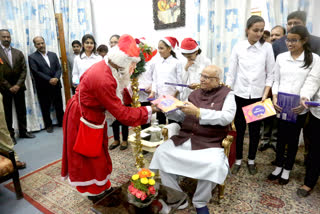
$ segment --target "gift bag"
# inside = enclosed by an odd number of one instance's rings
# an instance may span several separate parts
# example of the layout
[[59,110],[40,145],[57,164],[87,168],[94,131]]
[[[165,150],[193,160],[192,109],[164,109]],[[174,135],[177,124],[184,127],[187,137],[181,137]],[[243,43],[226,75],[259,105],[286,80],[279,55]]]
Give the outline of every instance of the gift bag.
[[104,120],[102,124],[100,125],[96,125],[91,123],[84,118],[82,112],[80,100],[80,89],[79,92],[79,103],[80,111],[81,115],[79,128],[77,136],[76,141],[73,147],[73,150],[78,153],[88,157],[96,157],[100,155],[102,151],[104,128],[106,117]]

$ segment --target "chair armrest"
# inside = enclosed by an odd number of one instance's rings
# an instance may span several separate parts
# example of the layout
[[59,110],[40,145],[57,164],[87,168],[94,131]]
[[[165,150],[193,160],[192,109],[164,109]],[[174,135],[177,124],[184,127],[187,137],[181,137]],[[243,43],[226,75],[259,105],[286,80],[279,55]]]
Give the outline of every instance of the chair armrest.
[[233,138],[235,138],[231,135],[227,135],[227,136],[224,140],[223,138],[222,144],[222,148],[223,146],[225,154],[228,158],[229,157],[231,145],[233,141]]
[[17,168],[16,166],[16,162],[14,154],[14,151],[10,149],[3,147],[0,143],[0,155],[4,156],[9,159],[10,159],[13,165],[14,170],[15,169]]

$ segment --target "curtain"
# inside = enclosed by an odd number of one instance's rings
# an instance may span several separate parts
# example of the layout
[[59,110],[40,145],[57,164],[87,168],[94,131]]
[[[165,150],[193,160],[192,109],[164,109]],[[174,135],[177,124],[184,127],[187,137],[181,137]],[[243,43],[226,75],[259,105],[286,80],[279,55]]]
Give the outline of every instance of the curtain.
[[54,5],[55,13],[62,13],[63,19],[64,33],[65,39],[65,43],[67,55],[73,53],[71,44],[73,40],[78,40],[81,42],[82,37],[86,34],[92,34],[92,24],[91,5],[91,1],[87,0],[54,0]]
[[197,11],[197,28],[195,37],[200,45],[201,49],[206,56],[211,59],[212,63],[220,67],[223,71],[223,80],[225,80],[225,75],[228,70],[229,63],[229,59],[232,49],[236,42],[245,38],[245,28],[246,20],[250,17],[251,1],[249,0],[194,0],[194,5]]
[[[0,13],[2,17],[0,23],[0,28],[8,29],[10,31],[12,40],[11,46],[23,52],[27,65],[27,76],[25,82],[27,89],[25,92],[27,115],[27,127],[28,131],[36,131],[44,128],[44,125],[38,99],[30,76],[30,72],[28,62],[28,55],[32,54],[36,50],[33,44],[33,38],[36,36],[41,36],[45,39],[47,50],[54,52],[58,54],[57,35],[52,1],[44,0],[13,0],[9,1],[5,0],[0,0],[1,4]],[[17,120],[14,109],[13,118],[13,126],[17,129]]]
[[287,18],[287,17],[291,12],[299,10],[304,11],[307,13],[307,21],[306,25],[308,29],[309,32],[312,33],[312,20],[313,14],[314,0],[266,0],[266,1],[268,12],[269,19],[271,23],[271,26],[280,25],[281,25],[286,28]]

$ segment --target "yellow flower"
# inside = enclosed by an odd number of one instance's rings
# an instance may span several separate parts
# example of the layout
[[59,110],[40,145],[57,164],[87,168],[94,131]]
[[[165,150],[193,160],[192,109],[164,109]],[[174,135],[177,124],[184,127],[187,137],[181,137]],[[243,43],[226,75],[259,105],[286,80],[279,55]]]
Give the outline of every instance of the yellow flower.
[[151,171],[151,176],[149,177],[154,177],[155,175],[155,173]]
[[146,178],[141,178],[140,181],[142,184],[148,184],[149,180]]
[[149,179],[149,185],[155,185],[155,180],[153,179]]
[[136,174],[132,176],[132,180],[136,180],[139,179],[139,175],[137,174]]

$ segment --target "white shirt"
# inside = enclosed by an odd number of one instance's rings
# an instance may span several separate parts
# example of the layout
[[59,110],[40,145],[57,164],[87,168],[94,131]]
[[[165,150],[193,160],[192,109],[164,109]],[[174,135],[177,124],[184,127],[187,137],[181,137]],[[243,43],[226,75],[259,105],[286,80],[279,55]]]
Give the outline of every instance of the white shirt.
[[0,43],[2,48],[4,51],[9,61],[11,67],[13,67],[12,63],[12,59],[11,46],[10,46],[7,48]]
[[80,78],[83,73],[94,64],[102,60],[103,58],[99,55],[95,55],[93,52],[89,57],[84,53],[82,53],[81,57],[81,59],[79,55],[74,58],[74,61],[72,73],[72,82],[75,84],[79,84]]
[[247,99],[254,98],[260,98],[263,96],[264,88],[267,86],[272,86],[273,80],[273,68],[275,61],[272,47],[270,43],[266,42],[262,44],[258,42],[252,45],[246,39],[237,43],[233,48],[230,60],[229,70],[227,74],[226,84],[230,86],[234,91],[237,96]]
[[[313,67],[315,62],[319,60],[319,56],[313,53],[313,62],[307,69],[302,67],[304,64],[304,51],[295,61],[292,57],[290,51],[279,54],[277,57],[276,62],[274,68],[274,76],[275,74],[274,82],[272,88],[272,92],[275,96],[278,92],[282,92],[292,94],[300,95],[300,91],[309,73]],[[308,112],[305,109],[301,114]]]
[[[189,85],[193,83],[200,83],[200,75],[204,68],[211,64],[211,61],[206,57],[202,55],[197,55],[197,56],[193,64],[189,67],[187,71],[184,69],[187,62],[183,65],[182,79],[182,83],[185,84]],[[188,97],[193,90],[188,88],[189,87],[183,87],[182,89],[182,93],[180,97],[180,100],[185,101],[187,101]]]
[[49,58],[47,54],[47,51],[44,55],[43,53],[39,51],[39,52],[45,60],[49,67],[50,67],[50,63]]
[[156,98],[162,95],[172,95],[172,96],[176,93],[177,89],[180,93],[182,91],[181,87],[166,85],[165,82],[182,84],[182,65],[179,61],[179,60],[175,58],[171,55],[167,59],[161,58],[157,61],[152,69],[153,69],[153,74],[152,79],[153,77],[152,92],[153,90],[156,94]]
[[[308,74],[306,79],[300,91],[300,96],[308,98],[308,99],[313,101],[320,102],[320,60],[318,59],[315,63],[312,69]],[[309,106],[309,108],[312,114],[319,119],[320,119],[320,107],[315,107]]]
[[142,102],[148,102],[147,97],[148,99],[149,94],[144,91],[142,91],[152,86],[152,79],[154,68],[153,70],[154,63],[151,61],[150,61],[146,63],[145,66],[146,71],[141,74],[138,78],[139,86],[139,101]]

